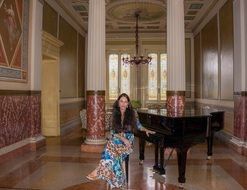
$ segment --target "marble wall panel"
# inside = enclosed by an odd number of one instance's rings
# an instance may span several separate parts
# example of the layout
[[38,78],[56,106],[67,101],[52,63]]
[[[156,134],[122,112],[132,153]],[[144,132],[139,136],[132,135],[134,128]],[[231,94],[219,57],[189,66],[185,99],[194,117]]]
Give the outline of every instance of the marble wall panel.
[[1,95],[0,98],[0,148],[4,147],[25,139],[31,137],[37,136],[41,134],[41,123],[40,100],[40,94],[34,95]]
[[64,18],[60,16],[59,23],[59,40],[63,42],[64,43],[63,45],[60,49],[60,97],[63,98],[72,98],[77,97],[77,74],[78,70],[77,57],[77,32]]
[[203,95],[202,93],[203,98],[210,99],[218,99],[218,86],[219,88],[218,80],[219,72],[218,67],[219,63],[218,52],[218,37],[217,16],[216,14],[203,29],[201,32],[201,36],[202,58],[202,85],[203,83],[202,90]]
[[79,34],[78,37],[78,97],[85,97],[85,91],[86,77],[85,70],[86,66],[85,57],[85,38]]
[[201,52],[200,33],[196,35],[194,39],[194,61],[195,67],[194,65],[195,71],[195,98],[201,98]]
[[46,2],[44,3],[43,12],[43,30],[49,33],[55,37],[57,37],[58,31],[58,13]]
[[246,141],[247,139],[247,93],[244,93],[240,94],[240,93],[234,95],[234,135],[242,140]]
[[221,92],[220,95],[221,99],[229,100],[233,100],[233,7],[232,0],[230,0],[220,9],[219,16],[220,38],[220,88]]

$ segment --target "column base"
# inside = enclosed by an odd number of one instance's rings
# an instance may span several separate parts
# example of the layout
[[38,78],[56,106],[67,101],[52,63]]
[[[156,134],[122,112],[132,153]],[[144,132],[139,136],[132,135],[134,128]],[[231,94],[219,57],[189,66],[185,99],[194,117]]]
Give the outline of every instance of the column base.
[[92,139],[86,138],[85,142],[81,145],[81,152],[99,153],[101,153],[103,151],[106,141],[106,139],[105,138],[99,139]]
[[106,143],[106,139],[104,138],[98,139],[94,139],[86,138],[85,143],[85,144],[92,145],[104,145]]
[[104,146],[105,145],[91,145],[83,143],[81,146],[81,152],[94,153],[99,153],[103,152]]

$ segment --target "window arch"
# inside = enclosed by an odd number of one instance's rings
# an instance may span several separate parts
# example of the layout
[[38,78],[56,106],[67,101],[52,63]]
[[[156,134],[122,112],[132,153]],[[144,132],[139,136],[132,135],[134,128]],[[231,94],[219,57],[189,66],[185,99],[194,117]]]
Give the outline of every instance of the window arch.
[[109,71],[108,69],[109,77],[109,98],[110,100],[114,100],[117,99],[118,95],[118,55],[116,54],[110,54],[109,57]]
[[155,101],[166,100],[167,82],[167,54],[165,53],[150,53],[149,56],[152,57],[152,61],[151,64],[148,65],[148,100],[153,101]]
[[125,93],[129,95],[130,95],[130,65],[123,64],[123,63],[122,59],[124,58],[128,58],[126,57],[130,58],[130,55],[128,54],[122,54],[121,57],[121,83],[120,87],[121,85],[121,93]]
[[162,100],[166,100],[167,96],[167,92],[166,94],[167,88],[167,54],[163,53],[161,53],[160,56],[160,99]]
[[126,53],[118,54],[114,53],[109,55],[108,63],[109,65],[108,69],[108,73],[109,95],[109,100],[116,100],[119,94],[121,93],[125,93],[129,95],[130,95],[130,65],[127,65],[123,64],[122,58],[125,57],[130,57],[130,55]]
[[158,86],[157,81],[158,83],[157,76],[157,54],[155,53],[150,53],[148,56],[152,57],[152,61],[151,64],[148,65],[148,99],[151,100],[157,100],[158,91],[157,90],[157,84]]

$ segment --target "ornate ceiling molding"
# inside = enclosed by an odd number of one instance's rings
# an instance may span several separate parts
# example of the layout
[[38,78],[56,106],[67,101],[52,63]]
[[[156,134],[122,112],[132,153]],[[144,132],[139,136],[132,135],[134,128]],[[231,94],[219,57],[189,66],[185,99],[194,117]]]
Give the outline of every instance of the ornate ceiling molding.
[[[135,29],[134,11],[140,10],[141,12],[139,27],[140,33],[162,33],[166,32],[166,0],[126,0],[122,1],[118,0],[106,0],[106,30],[107,34],[116,33],[132,33]],[[189,33],[193,31],[202,21],[218,0],[184,0],[185,14],[185,31]],[[83,26],[87,31],[88,13],[88,0],[69,0],[71,6],[74,10],[80,17],[83,22]]]

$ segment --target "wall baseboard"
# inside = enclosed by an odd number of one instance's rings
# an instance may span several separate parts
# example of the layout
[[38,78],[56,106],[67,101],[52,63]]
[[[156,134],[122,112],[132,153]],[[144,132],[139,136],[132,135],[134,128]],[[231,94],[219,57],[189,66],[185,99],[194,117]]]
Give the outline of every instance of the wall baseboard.
[[45,146],[46,142],[45,137],[44,137],[40,135],[40,136],[28,138],[13,144],[2,148],[0,150],[0,163],[2,163],[9,160],[10,159],[15,158],[29,152],[38,150],[40,148]]

